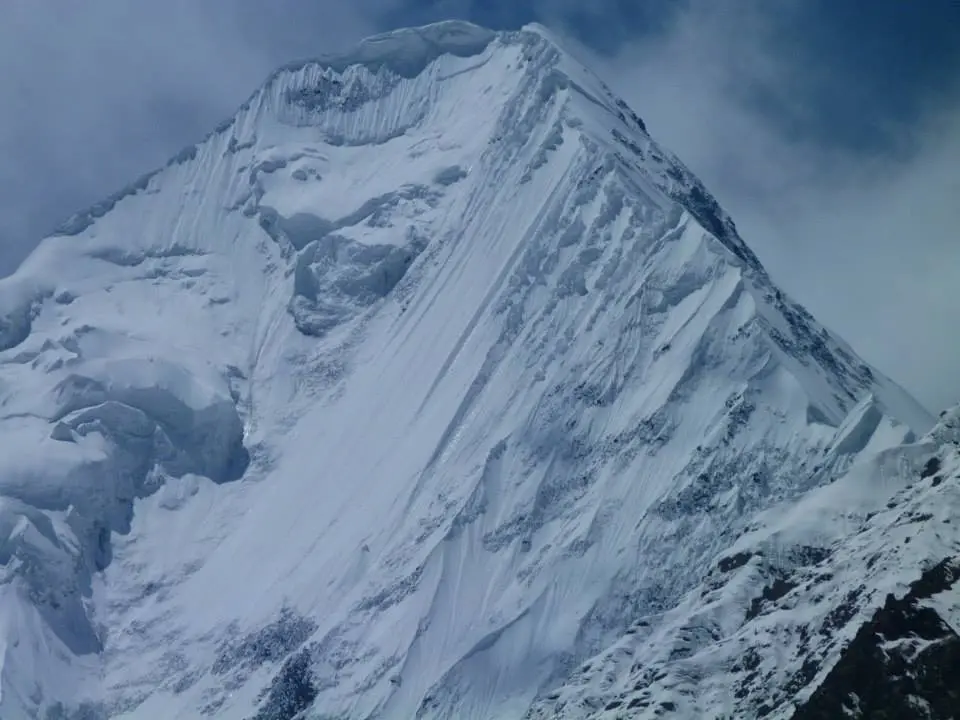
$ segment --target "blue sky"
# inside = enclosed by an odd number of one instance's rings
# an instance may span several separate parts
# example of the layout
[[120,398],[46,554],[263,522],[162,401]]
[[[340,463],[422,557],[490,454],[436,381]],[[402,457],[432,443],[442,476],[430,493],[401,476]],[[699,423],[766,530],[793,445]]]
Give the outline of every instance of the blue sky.
[[225,0],[207,3],[194,0],[5,0],[0,37],[0,276],[11,271],[38,239],[62,218],[157,165],[228,115],[272,68],[286,61],[343,47],[374,32],[454,16],[506,29],[534,20],[548,25],[635,107],[655,135],[699,174],[731,213],[776,280],[865,355],[935,409],[960,400],[960,303],[955,288],[960,288],[960,102],[960,2],[945,0],[438,0]]

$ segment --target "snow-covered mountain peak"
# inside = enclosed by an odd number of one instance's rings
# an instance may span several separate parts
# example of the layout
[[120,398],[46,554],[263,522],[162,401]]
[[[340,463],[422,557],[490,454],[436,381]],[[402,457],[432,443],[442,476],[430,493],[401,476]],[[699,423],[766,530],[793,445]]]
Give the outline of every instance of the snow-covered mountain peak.
[[786,543],[816,535],[796,507],[829,507],[823,497],[861,498],[862,467],[886,467],[884,457],[929,451],[931,417],[775,287],[715,200],[678,160],[653,142],[638,116],[537,28],[497,34],[465,23],[444,23],[370,38],[351,53],[291,65],[275,73],[229,121],[155,173],[69,221],[0,286],[0,432],[6,451],[0,458],[0,714],[6,719],[85,712],[108,717],[292,718],[309,706],[322,718],[518,717],[548,706],[552,692],[578,677],[580,662],[616,646],[639,618],[659,618],[662,633],[702,611],[690,598],[741,545]]

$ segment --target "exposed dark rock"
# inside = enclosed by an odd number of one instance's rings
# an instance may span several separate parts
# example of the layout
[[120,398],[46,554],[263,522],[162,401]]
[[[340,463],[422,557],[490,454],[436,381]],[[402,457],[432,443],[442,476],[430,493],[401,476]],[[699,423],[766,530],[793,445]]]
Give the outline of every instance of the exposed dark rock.
[[774,602],[783,597],[796,587],[796,583],[791,582],[782,578],[777,577],[771,585],[767,585],[763,589],[761,597],[753,599],[750,607],[747,612],[745,620],[749,620],[759,615],[762,610],[764,605],[768,602]]
[[723,558],[719,561],[717,566],[720,571],[726,573],[744,566],[753,557],[753,553],[747,552],[741,552]]
[[817,565],[823,562],[829,558],[831,554],[830,550],[823,548],[803,545],[795,548],[791,551],[791,559],[800,565],[805,567]]
[[276,621],[254,632],[247,634],[236,640],[232,639],[222,645],[211,671],[217,675],[222,675],[237,667],[255,669],[268,662],[277,662],[301,646],[317,628],[312,620],[298,616],[288,608],[284,608]]
[[12,349],[24,342],[31,334],[34,308],[30,303],[22,303],[9,311],[0,315],[0,352]]
[[925,572],[918,581],[911,586],[911,593],[915,599],[926,599],[952,588],[960,578],[960,559],[952,558],[947,558]]
[[888,595],[884,605],[860,630],[826,678],[809,699],[793,714],[793,720],[825,720],[843,717],[877,720],[946,720],[960,717],[960,636],[931,608],[922,606],[919,601],[951,588],[960,578],[960,563],[953,559],[946,559],[923,574],[902,599]]
[[926,478],[934,475],[941,470],[941,460],[937,457],[932,457],[926,463],[921,473],[921,478]]
[[788,696],[793,695],[809,685],[813,680],[820,668],[820,663],[811,658],[807,658],[804,662],[800,670],[794,674],[784,687],[784,691]]
[[313,703],[317,695],[317,691],[312,675],[310,653],[305,649],[286,660],[279,674],[272,681],[265,701],[252,720],[293,720]]
[[820,631],[821,635],[829,635],[835,631],[843,627],[854,618],[857,613],[858,607],[857,601],[860,597],[863,587],[850,591],[841,603],[830,612],[825,619]]

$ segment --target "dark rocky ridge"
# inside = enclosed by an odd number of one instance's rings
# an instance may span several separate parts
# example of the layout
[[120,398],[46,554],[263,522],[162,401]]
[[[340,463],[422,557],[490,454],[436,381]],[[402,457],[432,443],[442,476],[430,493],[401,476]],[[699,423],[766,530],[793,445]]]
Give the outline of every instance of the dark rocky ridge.
[[885,603],[859,631],[836,665],[810,699],[794,713],[793,720],[832,720],[839,718],[874,720],[950,720],[960,717],[960,637],[932,608],[924,606],[922,601],[952,588],[960,579],[960,558],[947,558],[923,574],[901,600],[889,594]]

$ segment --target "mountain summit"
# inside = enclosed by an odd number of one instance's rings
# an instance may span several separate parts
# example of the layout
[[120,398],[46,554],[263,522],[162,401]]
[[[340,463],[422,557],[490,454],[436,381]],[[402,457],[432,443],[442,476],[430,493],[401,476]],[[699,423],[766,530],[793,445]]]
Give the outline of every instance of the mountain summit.
[[[956,532],[943,524],[957,505],[954,416],[936,425],[922,408],[776,288],[716,201],[680,162],[651,139],[641,119],[536,26],[502,34],[453,21],[369,38],[352,53],[283,67],[227,122],[158,171],[62,225],[0,289],[0,717],[283,720],[328,718],[834,717],[848,697],[831,689],[854,647],[872,659],[872,638],[856,635],[876,613],[956,615]],[[902,697],[946,698],[940,686],[903,690]],[[953,653],[946,622],[933,642]]]

